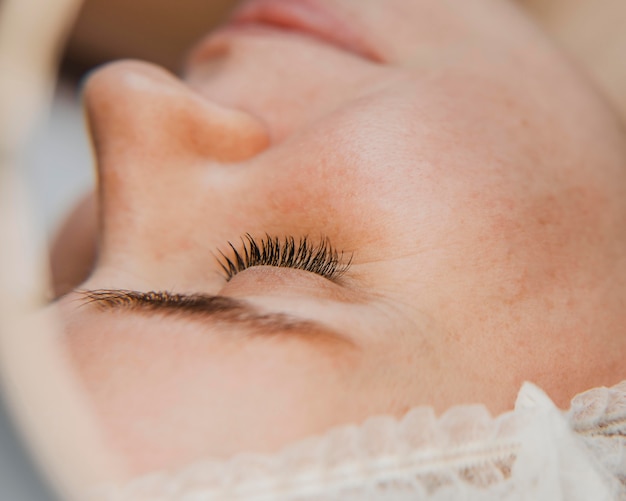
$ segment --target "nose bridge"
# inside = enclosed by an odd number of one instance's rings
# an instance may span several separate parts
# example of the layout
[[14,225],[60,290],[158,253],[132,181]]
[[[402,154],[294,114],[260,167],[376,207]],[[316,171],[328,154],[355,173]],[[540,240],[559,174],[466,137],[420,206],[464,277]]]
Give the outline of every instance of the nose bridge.
[[100,203],[100,262],[114,260],[114,254],[142,254],[136,258],[149,261],[160,253],[180,254],[179,250],[196,248],[193,222],[214,196],[219,197],[219,192],[211,194],[210,186],[202,186],[211,176],[211,168],[218,178],[233,163],[240,163],[257,155],[269,146],[269,135],[265,124],[258,118],[240,110],[225,107],[208,100],[189,88],[186,84],[164,70],[145,63],[123,62],[107,66],[93,74],[85,85],[84,100],[92,136],[98,169]]

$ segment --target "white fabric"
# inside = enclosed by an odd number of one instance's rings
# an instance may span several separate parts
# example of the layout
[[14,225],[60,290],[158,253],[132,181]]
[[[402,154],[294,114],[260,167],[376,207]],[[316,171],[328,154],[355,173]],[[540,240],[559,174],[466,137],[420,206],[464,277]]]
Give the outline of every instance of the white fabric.
[[263,501],[286,500],[386,501],[425,500],[562,500],[581,501],[626,500],[626,381],[615,387],[594,389],[576,397],[567,413],[561,412],[539,388],[527,383],[520,390],[515,409],[496,418],[491,417],[484,406],[455,407],[437,419],[431,408],[415,408],[399,421],[389,417],[374,417],[360,426],[347,426],[332,430],[323,436],[305,440],[271,456],[243,454],[228,461],[212,461],[196,464],[176,473],[160,473],[137,480],[127,485],[99,489],[93,499],[111,501],[190,501],[229,500]]

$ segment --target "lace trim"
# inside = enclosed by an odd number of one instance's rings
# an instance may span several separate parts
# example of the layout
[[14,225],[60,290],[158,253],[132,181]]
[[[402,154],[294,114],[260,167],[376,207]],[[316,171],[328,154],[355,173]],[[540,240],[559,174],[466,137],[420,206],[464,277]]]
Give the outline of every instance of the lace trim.
[[581,438],[586,447],[605,468],[619,480],[626,492],[626,380],[612,388],[598,388],[579,395],[573,400],[568,416],[571,427]]
[[[513,493],[545,493],[547,500],[557,492],[569,492],[567,499],[583,499],[591,494],[594,499],[619,499],[626,491],[626,382],[611,389],[599,388],[577,396],[565,417],[542,391],[527,383],[520,391],[515,410],[493,418],[484,406],[466,406],[453,408],[438,419],[431,408],[416,408],[399,421],[390,417],[373,417],[360,426],[345,426],[288,447],[276,455],[241,454],[228,461],[207,461],[193,465],[175,474],[161,473],[142,478],[125,486],[100,489],[91,499],[111,501],[138,500],[207,501],[217,499],[247,500],[394,499],[445,499],[461,495],[474,499],[482,499],[481,494],[513,500]],[[565,477],[578,485],[563,484],[563,468],[571,470]],[[581,436],[583,445],[570,430]]]

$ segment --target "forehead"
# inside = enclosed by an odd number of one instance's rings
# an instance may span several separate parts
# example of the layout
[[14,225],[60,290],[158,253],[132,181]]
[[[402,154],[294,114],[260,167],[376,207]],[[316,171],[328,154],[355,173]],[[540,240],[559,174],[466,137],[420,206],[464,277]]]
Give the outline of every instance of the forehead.
[[72,368],[77,374],[80,385],[85,388],[111,446],[125,454],[125,460],[143,471],[162,467],[163,461],[170,465],[181,464],[199,457],[213,457],[232,454],[243,448],[262,451],[310,432],[311,420],[307,415],[332,417],[339,403],[350,401],[346,397],[353,383],[350,375],[358,365],[357,353],[352,345],[313,331],[251,332],[250,328],[158,316],[102,313],[68,321],[65,342]]

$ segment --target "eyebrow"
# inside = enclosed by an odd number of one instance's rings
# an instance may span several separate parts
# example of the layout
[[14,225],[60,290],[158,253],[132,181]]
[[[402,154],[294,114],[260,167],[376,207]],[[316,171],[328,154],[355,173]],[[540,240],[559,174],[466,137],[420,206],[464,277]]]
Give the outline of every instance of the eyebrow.
[[74,291],[79,295],[83,305],[95,306],[100,310],[114,312],[125,311],[148,315],[161,315],[191,320],[210,320],[217,323],[248,328],[253,334],[272,335],[279,333],[292,334],[312,339],[321,337],[354,345],[354,343],[345,336],[316,321],[300,318],[283,313],[269,313],[261,312],[247,301],[224,296],[198,293],[188,294],[173,293],[165,291],[153,291],[145,292],[121,289],[99,289],[95,290],[80,290]]

